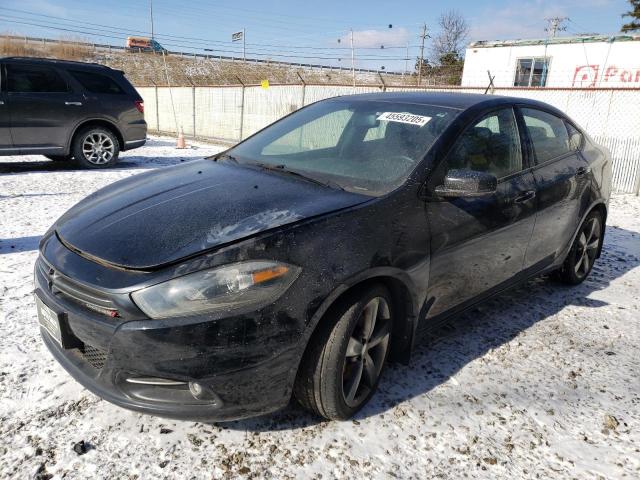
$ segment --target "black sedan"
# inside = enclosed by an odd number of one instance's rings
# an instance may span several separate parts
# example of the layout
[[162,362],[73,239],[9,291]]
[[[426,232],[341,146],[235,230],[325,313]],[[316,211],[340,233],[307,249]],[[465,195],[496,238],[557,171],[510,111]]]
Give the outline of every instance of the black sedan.
[[545,103],[515,98],[443,93],[388,93],[339,97],[315,103],[284,118],[216,157],[142,174],[115,183],[87,197],[58,220],[44,236],[35,269],[36,298],[43,339],[55,358],[85,387],[113,403],[139,411],[182,419],[229,420],[267,413],[285,406],[293,396],[306,408],[329,419],[347,419],[373,396],[386,360],[408,361],[414,344],[430,329],[482,300],[531,277],[548,272],[573,285],[585,280],[601,250],[610,192],[611,164],[609,154],[563,113]]

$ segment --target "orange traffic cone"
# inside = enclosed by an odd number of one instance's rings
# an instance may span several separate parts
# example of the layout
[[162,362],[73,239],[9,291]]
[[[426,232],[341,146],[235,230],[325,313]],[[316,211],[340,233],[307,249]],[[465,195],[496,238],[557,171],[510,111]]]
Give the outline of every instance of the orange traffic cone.
[[183,132],[182,128],[181,128],[178,135],[176,147],[178,149],[183,149],[187,148]]

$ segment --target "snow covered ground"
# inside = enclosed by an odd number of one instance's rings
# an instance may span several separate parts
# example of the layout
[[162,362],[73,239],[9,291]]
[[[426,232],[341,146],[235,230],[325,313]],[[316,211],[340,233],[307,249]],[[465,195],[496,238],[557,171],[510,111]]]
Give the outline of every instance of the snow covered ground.
[[[190,150],[174,150],[174,139],[154,138],[147,146],[124,154],[118,168],[102,171],[81,171],[37,157],[0,157],[0,478],[223,478],[227,477],[316,478],[348,477],[361,478],[638,478],[640,474],[640,197],[616,195],[612,200],[604,251],[591,276],[582,286],[570,288],[546,279],[534,280],[485,304],[453,322],[418,349],[410,366],[393,365],[386,371],[379,392],[353,422],[321,422],[293,405],[271,416],[224,424],[178,422],[134,413],[113,406],[84,390],[54,361],[39,338],[33,298],[32,270],[39,238],[57,217],[88,194],[118,179],[218,152],[220,148],[202,144]],[[72,447],[83,440],[89,451],[80,456]]]

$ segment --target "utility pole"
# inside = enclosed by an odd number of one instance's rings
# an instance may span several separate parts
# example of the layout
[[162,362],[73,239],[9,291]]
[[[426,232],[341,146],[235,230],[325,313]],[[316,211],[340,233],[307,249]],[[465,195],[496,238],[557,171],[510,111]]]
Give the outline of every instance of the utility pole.
[[246,30],[244,27],[242,31],[243,43],[243,62],[246,62]]
[[356,87],[355,65],[354,44],[353,29],[350,29],[350,38],[351,54],[352,76],[353,83],[353,87]]
[[425,39],[428,38],[427,31],[426,23],[423,23],[422,32],[419,36],[421,40],[420,55],[418,63],[418,87],[421,83],[422,74],[422,70],[424,65],[424,47]]
[[409,44],[407,41],[406,46],[406,47],[405,66],[402,77],[404,78],[405,75],[408,71],[409,50]]
[[547,18],[545,19],[549,24],[545,31],[549,33],[549,38],[555,38],[558,31],[565,31],[567,27],[561,24],[570,18],[566,17],[554,17],[552,18]]
[[153,10],[153,0],[150,0],[149,4],[150,8],[150,12],[151,30],[151,40],[155,39],[154,38],[154,29]]

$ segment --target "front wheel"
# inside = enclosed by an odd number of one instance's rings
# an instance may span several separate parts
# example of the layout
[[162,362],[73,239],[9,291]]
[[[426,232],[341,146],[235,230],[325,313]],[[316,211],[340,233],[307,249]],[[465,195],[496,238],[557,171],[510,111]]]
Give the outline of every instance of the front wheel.
[[100,127],[90,127],[82,130],[75,136],[72,147],[73,157],[80,167],[95,169],[112,167],[117,161],[119,153],[119,144],[117,139],[111,131]]
[[388,355],[393,322],[391,297],[387,289],[380,284],[361,292],[347,297],[334,308],[323,321],[319,331],[312,339],[301,365],[294,388],[294,395],[301,405],[312,412],[331,420],[344,420],[349,418],[365,405],[374,393],[378,385],[382,371]]
[[586,218],[580,228],[572,246],[562,267],[559,272],[559,279],[565,283],[576,285],[584,281],[592,270],[596,258],[600,249],[603,238],[603,220],[599,211],[592,211]]

